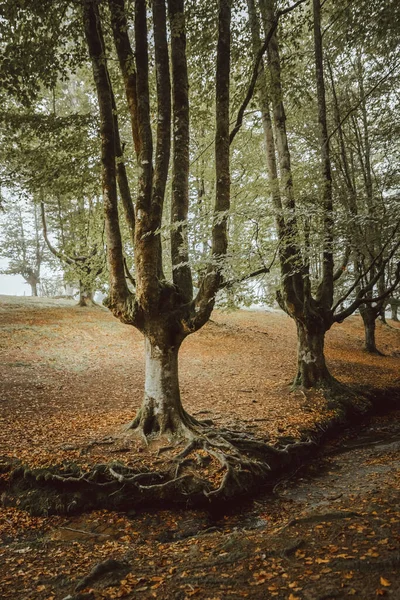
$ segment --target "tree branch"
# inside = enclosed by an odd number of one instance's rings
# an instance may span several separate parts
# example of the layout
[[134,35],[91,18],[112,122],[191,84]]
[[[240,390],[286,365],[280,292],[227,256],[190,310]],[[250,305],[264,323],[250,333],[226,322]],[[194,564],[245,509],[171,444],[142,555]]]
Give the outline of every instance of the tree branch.
[[[371,281],[359,291],[356,298],[347,309],[333,316],[333,322],[340,322],[349,316],[362,304],[373,302],[378,302],[388,296],[396,288],[400,278],[400,262],[397,266],[395,278],[395,284],[386,292],[380,296],[373,298],[367,297],[366,294],[371,291],[381,276],[387,264],[400,246],[400,242],[394,246],[392,251],[385,261],[383,261],[381,267]],[[334,308],[332,312],[334,312]]]
[[235,125],[230,134],[229,139],[231,145],[242,124],[245,111],[253,96],[259,73],[259,69],[263,56],[267,49],[273,35],[278,25],[279,19],[283,16],[292,11],[300,5],[307,1],[305,0],[299,0],[291,6],[277,12],[273,20],[270,28],[262,46],[259,51],[255,59],[252,72],[252,76],[250,82],[246,96],[242,104],[239,109]]
[[[383,246],[381,250],[378,254],[372,261],[366,270],[361,274],[357,278],[353,284],[346,293],[346,294],[339,299],[336,303],[332,309],[333,314],[338,306],[344,302],[352,292],[356,289],[358,285],[362,280],[371,270],[379,260],[382,256],[388,245],[395,235],[400,225],[400,221],[399,220],[391,235]],[[395,246],[395,251],[400,244],[400,242]],[[386,265],[388,259],[382,264]],[[390,256],[390,257],[394,254],[391,254]]]
[[347,246],[341,263],[337,270],[334,272],[333,277],[333,282],[339,280],[341,276],[342,276],[346,269],[347,264],[348,264],[351,253],[351,247]]
[[41,209],[41,215],[43,232],[43,236],[47,246],[52,254],[62,261],[66,263],[70,265],[76,264],[74,260],[58,251],[51,243],[48,237],[47,226],[45,214],[44,202],[42,200],[40,205]]
[[330,140],[342,126],[351,114],[356,111],[359,107],[387,78],[397,69],[398,65],[397,64],[391,68],[371,89],[362,96],[359,100],[346,114],[341,120],[337,126],[332,131],[327,138],[326,143],[329,143]]

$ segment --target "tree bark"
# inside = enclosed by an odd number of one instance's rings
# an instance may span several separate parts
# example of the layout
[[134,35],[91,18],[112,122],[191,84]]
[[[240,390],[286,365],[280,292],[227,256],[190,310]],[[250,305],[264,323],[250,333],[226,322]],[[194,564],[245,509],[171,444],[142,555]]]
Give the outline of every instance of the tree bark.
[[159,434],[179,437],[181,436],[188,437],[188,433],[193,421],[189,415],[183,409],[180,396],[178,369],[178,356],[181,340],[164,331],[160,337],[152,335],[145,337],[145,389],[143,402],[137,415],[130,427],[141,430],[144,435]]
[[314,323],[311,326],[300,321],[296,321],[298,337],[298,371],[294,382],[294,386],[307,388],[325,387],[330,385],[334,380],[326,365],[324,353],[324,347],[325,329],[322,324]]
[[360,313],[363,320],[365,336],[365,343],[364,348],[368,353],[377,354],[381,354],[376,345],[375,333],[376,329],[376,319],[377,315],[375,309],[368,305],[364,305],[360,307]]
[[79,299],[78,306],[83,307],[88,307],[95,306],[94,297],[93,291],[91,290],[86,289],[86,287],[81,283],[83,282],[79,282]]
[[398,316],[398,308],[400,303],[399,301],[393,302],[394,301],[390,302],[391,312],[391,318],[392,320],[397,322],[399,321]]

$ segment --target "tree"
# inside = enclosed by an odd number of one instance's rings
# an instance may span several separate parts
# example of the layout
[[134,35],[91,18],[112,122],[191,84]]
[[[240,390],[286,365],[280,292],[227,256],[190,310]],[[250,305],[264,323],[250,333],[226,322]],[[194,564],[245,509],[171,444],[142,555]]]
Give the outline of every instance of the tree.
[[[358,34],[352,46],[346,50],[337,50],[333,56],[347,63],[345,82],[328,60],[328,65],[332,95],[335,128],[338,133],[334,151],[334,162],[341,180],[341,200],[346,208],[349,227],[349,236],[352,240],[352,254],[355,272],[360,279],[360,286],[368,285],[380,270],[380,275],[375,287],[380,300],[372,302],[373,288],[367,294],[369,302],[359,305],[365,331],[365,350],[379,355],[375,339],[375,323],[378,315],[384,320],[384,308],[392,281],[393,272],[396,268],[396,256],[382,270],[382,262],[388,257],[384,246],[393,224],[397,219],[398,207],[392,193],[397,179],[391,171],[392,155],[396,150],[396,144],[391,142],[391,151],[386,150],[387,136],[382,136],[382,124],[393,119],[390,88],[396,80],[391,66],[383,75],[381,67],[373,62],[377,59],[376,46],[372,50]],[[376,259],[372,268],[366,270],[367,262]],[[349,114],[349,95],[352,106]],[[382,86],[387,89],[382,94]],[[346,122],[345,115],[350,117]]]
[[[82,68],[79,74],[81,84],[77,86],[75,77],[68,89],[64,91],[62,82],[49,92],[44,90],[42,97],[28,107],[18,108],[12,100],[5,103],[0,118],[2,185],[10,191],[16,189],[19,195],[15,194],[16,202],[22,193],[29,196],[35,205],[35,214],[39,214],[39,228],[42,221],[45,242],[48,249],[60,261],[64,271],[64,281],[79,287],[79,305],[93,304],[93,296],[105,266],[104,254],[104,221],[101,208],[97,149],[94,137],[97,121],[91,114],[88,98],[91,91],[90,86],[86,84],[87,74]],[[48,239],[45,209],[50,230],[55,232]],[[72,105],[77,111],[70,113]]]
[[[388,242],[384,243],[387,256],[378,263],[377,258],[371,259],[367,268],[349,288],[342,299],[335,298],[334,285],[344,273],[350,256],[350,248],[345,251],[339,267],[334,269],[335,236],[334,231],[334,213],[330,143],[328,128],[321,23],[321,9],[319,0],[313,0],[313,37],[315,68],[315,91],[317,112],[316,127],[318,134],[318,153],[320,169],[319,187],[320,197],[313,197],[313,208],[322,226],[321,250],[322,258],[319,282],[313,276],[310,259],[312,248],[310,218],[302,215],[296,195],[292,171],[291,154],[286,127],[286,118],[278,37],[273,28],[275,21],[275,9],[273,0],[260,0],[261,20],[267,37],[271,35],[268,47],[268,83],[264,63],[260,63],[258,87],[258,100],[263,119],[263,127],[267,151],[266,162],[276,220],[276,226],[280,243],[279,253],[282,281],[278,298],[283,309],[296,321],[298,338],[298,369],[294,385],[307,388],[314,387],[334,388],[338,386],[327,367],[324,355],[324,336],[334,322],[340,322],[364,303],[370,304],[377,299],[370,294],[399,245],[395,243],[388,250]],[[248,4],[255,60],[259,57],[261,44],[259,29],[259,19],[254,1],[248,0]],[[386,293],[397,285],[400,274],[399,266]],[[357,287],[357,294],[345,308],[343,303]],[[373,273],[364,285],[359,285],[367,273]]]
[[[184,0],[168,0],[172,79],[170,75],[166,9],[164,0],[155,0],[152,5],[153,41],[157,80],[157,117],[156,148],[154,153],[150,111],[148,18],[145,1],[139,0],[135,3],[135,56],[130,45],[124,0],[109,0],[113,35],[123,77],[140,172],[138,196],[134,213],[129,205],[130,225],[134,230],[135,292],[131,292],[126,284],[117,197],[117,152],[119,133],[114,108],[114,95],[108,71],[103,36],[104,21],[96,1],[84,0],[83,5],[83,22],[97,93],[101,124],[103,193],[106,225],[108,266],[110,275],[109,306],[115,316],[139,329],[145,336],[146,362],[145,394],[142,406],[131,426],[147,435],[157,433],[190,437],[198,423],[184,411],[180,399],[178,376],[178,351],[185,337],[200,328],[207,320],[212,310],[221,279],[222,262],[227,248],[227,212],[229,208],[229,136],[230,0],[220,0],[216,76],[216,192],[214,225],[212,231],[212,254],[207,271],[200,282],[198,294],[193,298],[192,274],[188,261],[187,238],[189,156],[189,113]],[[161,226],[170,155],[171,122],[173,142],[172,160],[171,243],[172,282],[164,277],[159,230]],[[172,109],[169,101],[172,87]]]
[[398,316],[398,309],[400,305],[400,300],[395,298],[391,298],[389,299],[389,303],[391,310],[391,319],[396,322],[398,322],[399,321]]
[[31,295],[35,297],[39,295],[39,288],[42,266],[46,259],[45,246],[40,234],[40,224],[38,212],[36,206],[23,209],[19,204],[14,204],[9,207],[6,204],[6,219],[1,231],[0,257],[8,259],[8,267],[2,270],[2,274],[13,275],[21,275],[31,287]]
[[90,199],[85,203],[85,198],[81,198],[79,205],[69,212],[67,221],[61,210],[61,203],[58,203],[58,222],[60,235],[61,249],[57,249],[49,239],[44,201],[41,202],[41,219],[44,239],[49,250],[60,262],[64,269],[64,280],[74,285],[78,280],[79,290],[79,307],[94,306],[94,296],[97,286],[99,276],[103,273],[105,266],[103,255],[103,242],[101,238],[98,221],[102,222],[99,203]]

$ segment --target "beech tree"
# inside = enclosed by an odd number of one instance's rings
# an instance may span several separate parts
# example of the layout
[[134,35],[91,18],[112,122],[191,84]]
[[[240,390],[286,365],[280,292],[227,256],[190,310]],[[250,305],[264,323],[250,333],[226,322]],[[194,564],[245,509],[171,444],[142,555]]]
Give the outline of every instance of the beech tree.
[[[44,91],[40,100],[33,101],[30,107],[18,107],[12,98],[5,102],[0,116],[1,164],[1,183],[14,198],[15,204],[22,203],[21,197],[28,197],[32,205],[32,211],[37,218],[36,227],[41,247],[45,246],[60,262],[64,272],[64,281],[79,288],[79,302],[81,306],[93,303],[93,295],[99,282],[99,276],[105,269],[103,234],[104,222],[101,204],[97,147],[94,137],[98,121],[90,114],[88,98],[90,87],[84,84],[85,74],[81,69],[82,84],[76,92],[76,86],[71,84],[67,93],[62,83],[50,91]],[[79,109],[71,114],[71,105]],[[44,238],[40,234],[43,228]]]
[[[337,134],[333,142],[333,161],[338,173],[339,198],[346,210],[346,218],[352,249],[352,260],[354,264],[354,272],[360,280],[360,287],[367,285],[380,270],[380,275],[374,287],[380,299],[376,302],[370,301],[374,294],[373,288],[368,293],[369,302],[361,304],[359,308],[365,331],[365,351],[380,354],[376,345],[375,334],[376,320],[379,315],[385,321],[384,310],[392,283],[398,257],[394,256],[382,269],[382,263],[387,257],[386,240],[398,218],[398,199],[392,193],[397,184],[397,174],[393,173],[391,161],[387,159],[395,150],[395,144],[391,144],[392,152],[388,153],[385,147],[388,142],[387,137],[382,135],[382,125],[393,122],[392,101],[394,91],[391,87],[396,85],[396,75],[390,65],[383,74],[381,66],[372,61],[374,50],[357,37],[356,43],[345,51],[338,50],[340,58],[349,64],[344,80],[338,73],[338,68],[328,60],[328,68],[332,97],[334,124]],[[376,259],[371,269],[366,268],[372,258]],[[350,109],[349,119],[344,118]]]
[[[320,280],[313,282],[310,261],[311,242],[308,218],[303,229],[299,223],[299,210],[293,178],[291,163],[291,153],[286,127],[286,118],[278,36],[275,30],[271,33],[275,20],[275,0],[260,0],[258,8],[253,0],[248,0],[248,5],[253,44],[253,50],[256,61],[262,47],[259,22],[262,23],[266,36],[271,35],[267,51],[267,63],[260,61],[258,84],[258,102],[260,107],[267,152],[266,165],[271,188],[271,195],[276,217],[276,226],[280,242],[279,253],[281,272],[281,289],[277,298],[282,307],[296,322],[298,339],[298,367],[294,385],[307,388],[314,387],[334,388],[338,386],[327,367],[324,354],[324,342],[325,334],[335,322],[340,322],[363,304],[371,304],[381,300],[381,295],[372,293],[388,262],[394,255],[399,245],[396,239],[396,225],[386,238],[385,247],[386,255],[380,254],[372,258],[364,271],[355,277],[342,298],[336,298],[334,285],[344,273],[350,257],[350,247],[343,252],[343,257],[335,269],[335,232],[330,143],[331,136],[328,132],[327,110],[321,24],[321,9],[320,0],[312,0],[312,13],[315,74],[315,88],[319,146],[318,151],[320,167],[319,188],[319,198],[315,198],[315,203],[322,215],[322,266]],[[397,285],[400,275],[400,264],[383,296],[386,297]],[[371,275],[363,285],[367,273]]]
[[92,199],[81,198],[76,207],[65,218],[65,208],[61,209],[61,203],[57,202],[57,218],[59,248],[50,240],[44,202],[42,201],[40,207],[43,236],[46,244],[51,253],[59,260],[64,272],[64,282],[74,285],[78,282],[79,294],[78,305],[82,307],[94,306],[94,295],[98,287],[99,277],[105,269],[104,246],[101,233],[102,217],[100,202]]
[[[229,113],[230,31],[231,8],[229,0],[220,0],[218,8],[218,39],[216,59],[215,202],[211,257],[207,271],[200,282],[198,291],[194,295],[191,270],[189,265],[187,236],[189,163],[189,110],[184,1],[168,0],[168,19],[164,0],[153,0],[152,5],[153,44],[149,48],[148,15],[145,0],[135,1],[134,29],[135,51],[131,48],[128,21],[123,0],[108,0],[112,29],[132,124],[132,132],[139,168],[138,193],[134,209],[129,194],[121,193],[121,179],[118,175],[117,153],[120,142],[113,90],[108,70],[104,39],[105,19],[96,0],[83,0],[83,22],[97,93],[100,116],[103,194],[106,225],[108,266],[110,278],[108,306],[120,320],[137,328],[144,334],[146,358],[145,393],[142,407],[130,426],[146,435],[157,433],[188,437],[198,424],[181,406],[178,377],[178,351],[185,337],[200,328],[209,318],[221,283],[223,259],[227,249],[227,215],[229,208],[230,175],[229,168]],[[161,227],[168,171],[172,153],[171,245],[172,280],[165,279],[159,231]],[[126,283],[117,190],[118,183],[130,227],[134,234],[135,290],[131,292]],[[149,85],[149,51],[154,51],[157,87],[157,132],[152,131]]]
[[389,303],[391,310],[391,318],[392,320],[397,322],[399,321],[398,314],[398,309],[400,305],[400,299],[396,298],[391,298],[389,299]]

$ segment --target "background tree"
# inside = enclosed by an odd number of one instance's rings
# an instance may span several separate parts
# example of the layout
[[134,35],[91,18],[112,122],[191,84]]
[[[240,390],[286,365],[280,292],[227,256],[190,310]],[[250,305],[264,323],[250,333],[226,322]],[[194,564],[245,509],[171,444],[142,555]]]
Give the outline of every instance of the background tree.
[[49,250],[60,262],[64,270],[64,281],[73,285],[79,284],[79,305],[83,307],[94,305],[94,293],[99,287],[99,278],[105,269],[104,252],[102,207],[98,199],[90,199],[81,198],[77,206],[73,206],[67,214],[65,210],[65,199],[63,209],[58,202],[56,215],[53,214],[53,220],[58,224],[58,248],[52,243],[49,237],[44,202],[41,203],[41,220],[44,239]]
[[23,208],[19,203],[14,204],[8,203],[6,208],[7,214],[2,219],[3,223],[0,232],[0,257],[8,260],[8,266],[0,272],[7,275],[21,275],[30,286],[32,296],[38,296],[40,290],[41,272],[43,265],[49,259],[45,251],[45,245],[41,235],[40,226],[40,220],[37,207],[28,205]]
[[[331,136],[328,132],[328,116],[322,40],[321,11],[319,0],[314,0],[312,15],[315,77],[312,121],[314,125],[313,151],[321,170],[318,198],[315,183],[310,195],[311,202],[306,213],[301,203],[301,194],[293,179],[292,159],[287,132],[281,60],[277,34],[273,33],[268,48],[268,71],[261,61],[258,85],[258,101],[262,113],[264,133],[267,151],[266,163],[280,244],[279,254],[282,277],[282,290],[279,296],[281,305],[296,321],[298,334],[298,373],[294,384],[306,387],[320,386],[330,388],[337,386],[326,366],[323,349],[325,332],[336,322],[341,321],[364,303],[370,305],[377,299],[373,292],[384,273],[384,269],[395,253],[399,243],[388,245],[387,239],[393,240],[396,230],[392,224],[385,234],[385,252],[373,253],[361,274],[355,277],[358,283],[349,282],[348,289],[343,299],[338,300],[335,294],[334,285],[345,272],[352,248],[334,224],[338,214],[335,210],[332,165],[330,148]],[[249,0],[248,4],[254,56],[257,57],[261,46],[259,19],[255,3]],[[271,0],[260,0],[261,21],[267,37],[274,23],[275,7]],[[334,268],[336,248],[343,245],[343,241],[350,246],[340,259],[339,268]],[[399,274],[398,269],[385,292],[386,296],[397,285]],[[357,287],[356,293],[345,308],[343,304]],[[307,36],[307,21],[303,21],[303,35]],[[317,261],[313,261],[312,254],[317,254]]]

